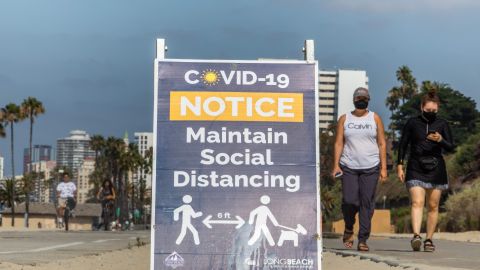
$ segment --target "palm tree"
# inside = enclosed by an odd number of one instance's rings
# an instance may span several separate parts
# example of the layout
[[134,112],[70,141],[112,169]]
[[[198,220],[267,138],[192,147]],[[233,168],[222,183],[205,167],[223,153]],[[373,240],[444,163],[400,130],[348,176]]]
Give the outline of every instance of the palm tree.
[[[397,87],[393,87],[388,93],[387,100],[386,98],[385,105],[387,106],[391,113],[391,115],[390,119],[393,120],[393,117],[395,113],[399,108],[400,104],[400,95],[401,90]],[[395,135],[396,129],[393,121],[391,121],[389,125],[389,129],[392,136],[392,139],[395,140]]]
[[432,82],[428,80],[424,81],[423,80],[421,87],[421,91],[425,93],[428,92],[433,91],[437,92],[443,87],[445,87],[445,85],[443,85],[440,83],[436,82]]
[[[146,174],[151,174],[152,170],[153,160],[153,148],[151,147],[145,151],[145,156],[142,163],[140,168],[143,173]],[[145,216],[144,210],[146,191],[146,180],[142,177],[140,180],[139,190],[140,210],[141,216]]]
[[113,179],[113,183],[114,187],[117,191],[118,199],[116,203],[116,207],[121,206],[123,202],[123,183],[121,178],[123,177],[123,173],[121,170],[120,162],[121,156],[125,151],[125,144],[123,140],[112,136],[107,138],[105,145],[105,149],[104,153],[106,170],[106,179]]
[[[6,107],[1,109],[1,113],[5,123],[10,126],[11,144],[11,156],[12,176],[12,180],[15,184],[15,177],[14,154],[14,124],[18,122],[23,119],[23,115],[21,110],[19,106],[13,103],[10,103],[6,105]],[[12,219],[11,224],[13,228],[15,224],[15,203],[14,205],[15,197],[15,187],[12,190],[11,202],[12,212]]]
[[[127,169],[130,173],[131,174],[135,173],[133,172],[138,172],[139,169],[143,167],[144,161],[144,159],[138,150],[138,145],[134,143],[130,143],[128,147],[129,161],[129,166]],[[131,193],[131,209],[132,213],[134,212],[135,208],[135,186],[133,182],[128,184],[129,185]]]
[[398,81],[402,84],[399,89],[400,91],[400,97],[402,100],[402,104],[403,104],[410,99],[417,93],[418,85],[417,85],[415,77],[413,77],[412,72],[409,68],[409,67],[404,65],[404,66],[399,67],[399,68],[396,72],[396,76]]
[[[137,145],[131,142],[123,151],[120,156],[119,162],[121,173],[120,184],[119,188],[121,211],[121,220],[124,221],[128,219],[128,187],[129,185],[128,180],[130,175],[140,167],[142,159],[142,157],[138,151]],[[133,197],[132,200],[133,203]]]
[[4,120],[0,118],[0,138],[4,138],[6,135],[3,124],[1,121]]
[[27,206],[27,203],[29,198],[29,194],[34,190],[35,186],[35,182],[39,181],[39,180],[44,178],[44,173],[42,172],[35,172],[31,171],[33,172],[28,172],[23,176],[22,181],[23,184],[21,190],[20,189],[21,194],[25,195],[25,202]]
[[106,142],[103,136],[99,135],[92,135],[90,142],[90,146],[93,151],[95,151],[95,159],[94,172],[90,176],[90,181],[94,186],[93,192],[90,193],[90,197],[94,199],[99,190],[102,183],[104,179],[108,179],[106,176],[107,173],[106,170],[104,153],[106,148]]
[[[7,180],[3,181],[2,185],[0,188],[0,200],[2,201],[6,201],[7,203],[7,207],[13,208],[12,209],[12,213],[14,213],[13,206],[14,199],[16,186],[14,183],[13,179],[5,179]],[[13,216],[12,214],[12,218],[13,220]]]
[[[29,163],[30,164],[28,173],[32,171],[32,161],[33,151],[32,147],[33,133],[33,125],[36,117],[37,117],[41,114],[45,113],[45,109],[42,103],[33,97],[29,97],[25,99],[21,105],[22,114],[30,120],[29,143],[29,154],[30,158]],[[29,221],[28,217],[29,213],[29,209],[30,193],[28,192],[26,193],[25,216],[25,226],[29,228]]]
[[104,137],[101,135],[93,135],[91,138],[90,142],[90,146],[93,151],[95,151],[95,167],[96,169],[99,165],[99,157],[101,153],[101,151],[103,151],[105,147],[105,142],[106,144]]

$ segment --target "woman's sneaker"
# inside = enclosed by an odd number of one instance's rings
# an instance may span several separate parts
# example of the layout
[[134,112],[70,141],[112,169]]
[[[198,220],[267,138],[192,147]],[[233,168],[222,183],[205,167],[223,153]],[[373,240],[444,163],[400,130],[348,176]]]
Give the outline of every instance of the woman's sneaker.
[[415,234],[412,240],[411,241],[411,246],[414,252],[415,251],[420,251],[422,244],[422,238],[419,236],[421,235]]

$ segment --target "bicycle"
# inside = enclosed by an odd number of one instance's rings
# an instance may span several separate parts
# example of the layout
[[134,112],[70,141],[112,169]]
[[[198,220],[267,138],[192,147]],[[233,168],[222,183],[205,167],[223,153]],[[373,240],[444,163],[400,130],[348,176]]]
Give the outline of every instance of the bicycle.
[[112,216],[113,212],[113,207],[114,205],[113,200],[107,200],[104,204],[103,210],[102,213],[103,223],[105,231],[109,230],[109,227],[111,220],[110,220]]
[[69,231],[69,220],[72,215],[72,211],[75,207],[76,202],[75,201],[73,198],[69,197],[66,202],[66,206],[64,210],[64,218],[65,230],[68,231]]

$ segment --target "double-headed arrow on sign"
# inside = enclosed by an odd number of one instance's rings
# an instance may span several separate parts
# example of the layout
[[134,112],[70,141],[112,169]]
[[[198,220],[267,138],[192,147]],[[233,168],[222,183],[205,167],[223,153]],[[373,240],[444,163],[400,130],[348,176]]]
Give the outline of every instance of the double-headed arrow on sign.
[[234,228],[238,229],[243,226],[243,224],[246,222],[239,216],[235,216],[236,218],[236,220],[212,220],[212,215],[208,215],[203,221],[203,222],[207,228],[212,229],[211,223],[212,224],[231,224],[238,225]]

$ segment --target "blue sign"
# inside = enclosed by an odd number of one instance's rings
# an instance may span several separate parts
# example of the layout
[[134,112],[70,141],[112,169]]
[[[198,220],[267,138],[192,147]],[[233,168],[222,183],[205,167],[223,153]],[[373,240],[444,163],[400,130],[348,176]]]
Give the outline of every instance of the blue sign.
[[155,151],[153,197],[152,269],[320,269],[319,242],[316,237],[320,232],[320,219],[318,179],[317,77],[317,64],[304,61],[230,61],[165,60],[156,62],[155,80]]

